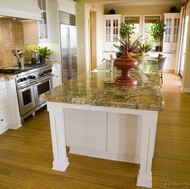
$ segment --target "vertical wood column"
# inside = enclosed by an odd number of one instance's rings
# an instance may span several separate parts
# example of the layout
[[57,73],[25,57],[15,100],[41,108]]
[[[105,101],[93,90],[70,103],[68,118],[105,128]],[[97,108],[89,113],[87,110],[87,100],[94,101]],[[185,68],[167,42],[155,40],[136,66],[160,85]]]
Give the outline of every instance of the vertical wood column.
[[157,120],[158,112],[154,111],[156,112],[151,112],[143,115],[142,118],[142,125],[141,152],[141,157],[140,168],[139,173],[137,179],[137,186],[152,187],[152,161],[154,154],[155,142],[156,136]]
[[65,129],[64,116],[64,112],[63,114],[64,109],[59,106],[56,106],[56,103],[47,102],[47,105],[50,117],[51,136],[52,138],[53,157],[54,158],[53,163],[53,167],[52,169],[60,171],[65,171],[69,164],[68,159],[66,155],[66,144]]

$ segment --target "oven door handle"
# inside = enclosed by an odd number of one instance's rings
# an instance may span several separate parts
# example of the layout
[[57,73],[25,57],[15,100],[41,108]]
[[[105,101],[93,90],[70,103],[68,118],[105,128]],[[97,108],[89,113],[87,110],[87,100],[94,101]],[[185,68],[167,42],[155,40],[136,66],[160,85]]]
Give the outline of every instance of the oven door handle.
[[52,75],[48,75],[47,77],[39,78],[39,79],[35,81],[35,85],[36,84],[40,82],[42,82],[51,78],[54,77],[54,74],[50,74]]
[[27,85],[17,87],[18,90],[24,89],[32,86],[37,82],[33,82]]

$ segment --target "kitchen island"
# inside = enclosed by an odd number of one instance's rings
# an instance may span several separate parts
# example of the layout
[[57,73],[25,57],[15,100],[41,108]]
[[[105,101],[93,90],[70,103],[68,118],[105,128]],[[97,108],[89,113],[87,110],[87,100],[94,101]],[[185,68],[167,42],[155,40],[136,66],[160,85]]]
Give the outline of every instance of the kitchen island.
[[133,87],[131,86],[118,86],[114,84],[114,78],[121,73],[117,70],[103,70],[107,66],[104,64],[100,65],[101,69],[97,69],[93,71],[86,72],[71,80],[41,95],[42,99],[47,100],[47,105],[50,116],[50,120],[54,160],[53,165],[53,170],[65,171],[69,164],[66,149],[68,145],[70,149],[70,153],[108,159],[112,160],[130,162],[140,164],[140,169],[137,178],[137,186],[152,187],[152,160],[154,153],[156,134],[158,112],[164,110],[164,103],[162,89],[158,72],[156,61],[148,61],[144,63],[143,70],[135,69],[131,73],[138,81],[138,85]]

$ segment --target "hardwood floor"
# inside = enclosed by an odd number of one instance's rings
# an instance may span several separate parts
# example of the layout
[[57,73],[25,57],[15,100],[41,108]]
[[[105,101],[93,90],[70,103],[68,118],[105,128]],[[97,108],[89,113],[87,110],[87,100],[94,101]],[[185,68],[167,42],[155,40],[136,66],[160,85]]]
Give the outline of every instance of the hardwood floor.
[[[36,116],[27,118],[22,127],[17,130],[9,130],[0,136],[0,188],[3,189],[114,189],[140,189],[144,187],[136,187],[136,179],[139,168],[139,165],[121,162],[112,161],[75,155],[69,154],[70,165],[65,172],[61,172],[52,170],[52,152],[50,131],[48,114],[45,107],[37,112]],[[179,77],[173,74],[164,73],[164,83],[163,88],[166,107],[164,111],[159,113],[156,143],[155,150],[155,155],[153,161],[153,189],[178,188],[190,188],[190,101],[190,93],[182,93],[180,90],[181,81]]]

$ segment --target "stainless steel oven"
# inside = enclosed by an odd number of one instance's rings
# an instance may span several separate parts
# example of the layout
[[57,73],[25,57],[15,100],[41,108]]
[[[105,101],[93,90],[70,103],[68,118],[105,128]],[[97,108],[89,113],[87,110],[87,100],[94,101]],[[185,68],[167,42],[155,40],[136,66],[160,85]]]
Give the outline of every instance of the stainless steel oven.
[[21,119],[22,123],[27,116],[31,115],[35,115],[35,112],[41,108],[46,105],[46,101],[42,100],[39,98],[40,94],[47,92],[47,91],[52,89],[52,79],[54,75],[50,72],[52,72],[51,66],[44,66],[39,68],[30,70],[19,74],[16,80],[17,86],[18,101],[19,105]]
[[50,90],[51,88],[52,90],[52,79],[53,75],[52,74],[50,75],[46,78],[44,78],[38,81],[37,82],[34,86],[34,90],[35,100],[36,109],[38,109],[42,107],[46,101],[40,99],[39,97],[41,94],[46,92]]
[[33,84],[31,84],[27,86],[19,87],[17,89],[18,99],[20,111],[20,115],[22,116],[34,109],[35,109],[35,104],[34,89]]

